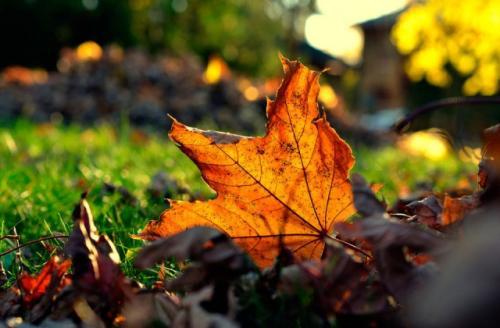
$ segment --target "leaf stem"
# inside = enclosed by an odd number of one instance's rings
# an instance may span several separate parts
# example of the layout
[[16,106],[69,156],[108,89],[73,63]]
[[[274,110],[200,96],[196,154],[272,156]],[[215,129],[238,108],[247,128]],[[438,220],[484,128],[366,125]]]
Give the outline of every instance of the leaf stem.
[[368,253],[362,249],[355,245],[344,240],[332,236],[327,234],[326,236],[331,239],[354,251],[358,252],[370,259],[373,259],[372,255]]
[[19,238],[19,236],[17,235],[3,235],[5,236],[0,236],[0,241],[5,239],[14,240],[18,240]]

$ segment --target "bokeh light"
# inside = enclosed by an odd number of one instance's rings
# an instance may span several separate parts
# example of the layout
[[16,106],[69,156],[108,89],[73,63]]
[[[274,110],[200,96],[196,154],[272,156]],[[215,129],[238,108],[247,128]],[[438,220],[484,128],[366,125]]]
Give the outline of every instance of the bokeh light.
[[430,130],[426,131],[421,131],[407,134],[400,139],[398,143],[399,148],[411,155],[422,157],[432,160],[443,160],[449,153],[449,143],[443,136],[436,131]]
[[76,49],[76,58],[81,61],[97,61],[101,58],[103,53],[102,49],[96,42],[92,41],[86,41],[78,46]]

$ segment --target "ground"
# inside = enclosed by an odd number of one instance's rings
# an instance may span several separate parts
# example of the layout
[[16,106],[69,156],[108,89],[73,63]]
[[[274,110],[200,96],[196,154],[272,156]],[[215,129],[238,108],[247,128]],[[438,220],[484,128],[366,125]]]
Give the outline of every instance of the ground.
[[[131,264],[136,251],[143,245],[142,241],[132,239],[131,235],[138,232],[149,220],[157,217],[166,207],[163,196],[166,191],[170,198],[209,198],[212,193],[202,180],[196,166],[167,138],[167,133],[150,133],[136,130],[123,123],[119,130],[105,125],[87,128],[47,124],[37,125],[22,120],[0,124],[0,236],[12,234],[14,226],[21,238],[21,243],[55,233],[68,234],[72,228],[71,213],[82,192],[89,191],[88,199],[94,212],[96,224],[101,232],[108,234],[115,243],[122,258],[124,271],[128,276],[137,277],[138,273]],[[475,174],[475,165],[461,161],[452,153],[445,160],[434,161],[409,155],[397,148],[388,146],[374,150],[360,146],[353,150],[358,160],[353,171],[363,174],[368,181],[384,185],[378,194],[391,204],[404,189],[415,190],[417,186],[428,183],[437,191],[452,188],[464,183],[463,178]],[[41,247],[25,249],[26,267],[34,270],[44,263],[50,253]],[[154,175],[161,171],[176,179],[180,188],[171,185],[169,189],[149,191]],[[1,259],[6,269],[11,270],[14,252]],[[0,240],[0,253],[14,246],[13,241]],[[154,272],[141,273],[141,280],[149,281],[155,276]],[[185,186],[190,192],[183,191]]]

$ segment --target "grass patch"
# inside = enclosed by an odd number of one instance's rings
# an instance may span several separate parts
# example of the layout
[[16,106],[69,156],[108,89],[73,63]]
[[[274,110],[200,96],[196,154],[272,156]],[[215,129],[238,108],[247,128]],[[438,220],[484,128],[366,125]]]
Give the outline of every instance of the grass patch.
[[[118,131],[109,126],[101,126],[87,129],[74,126],[33,125],[24,121],[18,121],[9,125],[3,124],[0,129],[0,235],[12,234],[12,227],[16,228],[23,242],[57,232],[67,234],[72,230],[71,212],[83,192],[89,190],[88,198],[99,230],[109,235],[116,245],[124,262],[125,271],[131,275],[130,259],[142,243],[130,238],[130,234],[137,233],[149,219],[156,218],[166,207],[162,197],[153,197],[146,191],[153,175],[160,171],[166,172],[202,196],[209,196],[210,192],[201,179],[196,167],[166,137],[128,130],[127,126]],[[118,193],[106,192],[105,182],[126,188],[137,199],[135,203],[129,202]],[[25,253],[28,258],[46,257],[46,251],[34,246],[33,253]],[[12,247],[14,243],[0,240],[0,251]],[[182,197],[172,190],[172,197]],[[28,262],[42,264],[41,260]]]
[[[167,173],[186,186],[199,197],[210,197],[212,193],[202,180],[194,164],[171,143],[165,134],[143,133],[125,126],[117,129],[105,125],[89,128],[74,126],[38,125],[22,121],[0,124],[0,235],[12,234],[14,226],[24,242],[57,232],[67,234],[72,230],[71,212],[82,192],[89,190],[88,200],[94,213],[97,227],[114,241],[123,260],[123,269],[127,275],[136,278],[138,274],[131,265],[135,252],[142,246],[142,242],[130,238],[130,234],[137,233],[149,219],[156,218],[166,207],[163,198],[151,196],[147,191],[154,174],[161,171]],[[414,189],[420,182],[429,182],[439,190],[455,187],[464,177],[474,172],[474,165],[460,162],[453,154],[444,160],[434,161],[412,157],[395,148],[389,147],[375,150],[365,149],[355,149],[357,163],[354,171],[362,174],[371,182],[383,183],[382,195],[389,201],[394,201],[402,188]],[[37,269],[48,256],[48,251],[40,246],[24,249],[27,269]],[[106,192],[105,182],[125,188],[138,200],[134,203],[127,201],[121,194]],[[7,270],[14,270],[14,253],[1,259]],[[1,240],[0,252],[14,246],[13,241]],[[186,197],[171,190],[173,198]]]

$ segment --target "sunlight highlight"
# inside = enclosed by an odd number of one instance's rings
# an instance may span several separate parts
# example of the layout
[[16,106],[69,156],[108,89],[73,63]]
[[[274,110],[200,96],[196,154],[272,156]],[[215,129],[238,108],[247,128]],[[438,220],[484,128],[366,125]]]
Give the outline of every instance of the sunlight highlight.
[[308,42],[314,47],[324,51],[334,56],[341,58],[350,64],[355,64],[360,61],[364,41],[362,32],[360,28],[341,24],[342,23],[333,23],[331,17],[324,15],[316,14],[311,16],[306,20],[305,27],[305,35]]
[[414,133],[408,134],[402,137],[398,143],[399,148],[411,155],[424,157],[431,160],[440,160],[444,158],[448,155],[449,151],[448,143],[442,135],[432,131],[420,131]]
[[333,108],[337,106],[339,101],[337,95],[332,87],[326,84],[324,84],[320,86],[320,90],[318,98],[319,100],[325,107],[329,108]]
[[320,14],[314,14],[308,17],[305,24],[305,36],[307,41],[310,45],[327,53],[340,58],[350,64],[355,64],[360,62],[364,40],[360,28],[355,26],[361,22],[376,18],[404,8],[407,4],[409,0],[353,0],[349,1],[317,0],[317,8]]

